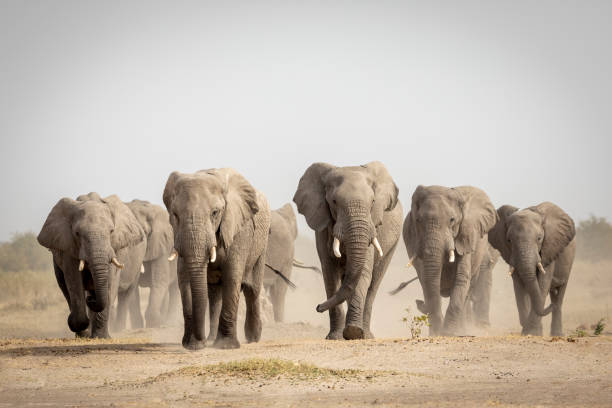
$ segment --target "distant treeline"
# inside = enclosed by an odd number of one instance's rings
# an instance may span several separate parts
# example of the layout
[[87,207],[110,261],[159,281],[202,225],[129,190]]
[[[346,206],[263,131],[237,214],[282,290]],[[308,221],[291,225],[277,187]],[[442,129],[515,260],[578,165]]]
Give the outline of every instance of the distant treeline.
[[[28,232],[14,234],[10,241],[0,243],[0,271],[22,271],[27,270],[34,271],[49,270],[51,267],[49,251],[38,244],[35,233]],[[612,260],[612,224],[602,217],[591,216],[589,219],[579,222],[577,228],[577,258],[594,261]]]

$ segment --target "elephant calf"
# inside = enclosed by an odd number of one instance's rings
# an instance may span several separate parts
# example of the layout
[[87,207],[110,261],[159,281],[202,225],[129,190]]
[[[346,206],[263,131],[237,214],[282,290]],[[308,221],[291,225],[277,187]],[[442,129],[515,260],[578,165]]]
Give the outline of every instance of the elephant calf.
[[[542,335],[541,317],[548,314],[552,310],[551,336],[563,336],[562,323],[562,305],[574,258],[576,245],[575,238],[576,233],[574,222],[561,208],[551,202],[545,202],[522,210],[509,205],[504,205],[497,210],[499,221],[489,233],[489,241],[500,252],[502,257],[510,266],[510,271],[513,281],[516,301],[523,334]],[[551,305],[547,308],[543,308],[548,293],[551,298]]]

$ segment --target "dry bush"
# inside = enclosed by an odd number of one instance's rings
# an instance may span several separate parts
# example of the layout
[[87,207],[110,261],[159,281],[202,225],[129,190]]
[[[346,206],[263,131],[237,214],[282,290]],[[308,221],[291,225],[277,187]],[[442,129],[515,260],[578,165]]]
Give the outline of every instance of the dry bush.
[[19,310],[23,309],[32,310],[44,310],[53,305],[64,302],[63,296],[57,285],[53,272],[48,270],[44,271],[0,272],[0,309],[5,310]]

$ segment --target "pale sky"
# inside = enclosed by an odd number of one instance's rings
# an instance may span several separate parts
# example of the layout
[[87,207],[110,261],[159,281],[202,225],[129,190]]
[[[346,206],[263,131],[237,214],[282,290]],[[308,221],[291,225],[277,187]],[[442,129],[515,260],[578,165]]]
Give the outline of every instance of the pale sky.
[[[486,190],[495,205],[511,204],[521,207],[553,200],[578,221],[592,213],[612,219],[609,154],[612,146],[612,1],[482,1],[462,2],[384,1],[225,2],[140,1],[0,1],[0,173],[2,177],[0,204],[0,240],[7,240],[14,231],[38,231],[57,199],[95,191],[103,195],[116,194],[125,201],[138,198],[159,203],[168,174],[175,169],[185,172],[214,167],[235,167],[266,195],[274,209],[291,200],[300,177],[311,162],[324,161],[338,165],[352,165],[380,159],[396,180],[405,211],[418,184],[474,185]],[[301,216],[300,232],[311,234]]]

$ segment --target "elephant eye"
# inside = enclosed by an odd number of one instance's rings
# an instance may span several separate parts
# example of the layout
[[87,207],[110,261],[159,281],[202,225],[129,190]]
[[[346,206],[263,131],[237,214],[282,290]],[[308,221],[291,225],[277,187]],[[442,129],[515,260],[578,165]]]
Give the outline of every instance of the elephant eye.
[[538,236],[537,239],[538,242],[542,241],[542,237],[540,236]]
[[454,223],[455,219],[455,217],[451,217],[450,220],[451,223]]
[[219,210],[217,209],[213,209],[215,210],[212,210],[211,214],[213,218],[216,218],[219,213]]
[[177,221],[179,219],[178,214],[175,212],[173,212],[173,215],[176,219]]
[[511,243],[511,239],[509,238],[508,237],[507,241],[510,245]]

